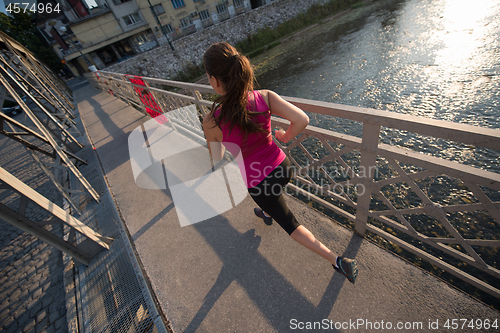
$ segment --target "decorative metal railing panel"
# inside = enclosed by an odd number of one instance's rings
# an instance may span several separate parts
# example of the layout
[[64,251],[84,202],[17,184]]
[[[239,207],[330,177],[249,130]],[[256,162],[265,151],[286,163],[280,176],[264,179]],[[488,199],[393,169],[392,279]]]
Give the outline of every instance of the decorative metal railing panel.
[[[500,131],[491,129],[383,111],[294,98],[284,98],[312,115],[321,115],[353,121],[362,126],[361,138],[309,125],[300,136],[287,145],[276,142],[287,154],[295,166],[296,175],[288,188],[289,192],[310,201],[342,223],[350,225],[358,234],[392,243],[398,253],[402,248],[499,299],[500,291],[496,286],[500,280],[498,253],[500,246],[500,173],[381,142],[381,132],[387,130],[406,131],[437,140],[444,140],[475,147],[482,147],[499,161]],[[214,94],[210,86],[147,78],[141,78],[153,86],[149,90],[157,96],[163,112],[177,109],[184,103],[197,105],[201,116],[207,112],[212,103],[202,98],[202,94]],[[123,74],[101,72],[88,77],[94,86],[112,93],[128,102],[144,109],[129,83],[123,88]],[[287,128],[288,121],[273,117],[273,126]],[[157,87],[179,87],[183,92],[170,92]],[[498,165],[490,169],[500,171]]]

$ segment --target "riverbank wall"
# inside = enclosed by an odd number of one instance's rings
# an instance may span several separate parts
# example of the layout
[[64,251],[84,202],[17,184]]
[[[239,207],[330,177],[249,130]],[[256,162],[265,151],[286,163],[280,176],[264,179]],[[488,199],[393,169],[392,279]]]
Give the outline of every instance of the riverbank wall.
[[163,45],[141,54],[123,62],[115,64],[103,70],[107,71],[165,79],[174,79],[182,71],[191,66],[201,64],[204,51],[212,44],[221,41],[227,41],[233,45],[266,27],[273,28],[295,17],[315,4],[322,4],[328,2],[327,0],[276,0],[270,3],[239,15],[215,25],[172,42],[173,52],[169,44]]

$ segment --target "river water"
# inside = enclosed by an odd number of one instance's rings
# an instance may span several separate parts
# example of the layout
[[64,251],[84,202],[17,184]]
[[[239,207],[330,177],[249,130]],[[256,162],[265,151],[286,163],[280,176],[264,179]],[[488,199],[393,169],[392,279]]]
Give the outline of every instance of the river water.
[[[282,95],[390,111],[490,128],[500,129],[500,0],[379,0],[319,26],[317,33],[306,36],[301,42],[283,52],[277,59],[258,79],[260,87],[273,90]],[[500,173],[500,147],[496,150],[485,149],[389,129],[383,129],[381,141]],[[500,227],[490,216],[459,213],[448,217],[465,238],[500,239]],[[432,199],[436,202],[447,205],[476,202],[472,194],[457,181],[444,178],[438,181],[443,185]],[[362,124],[327,116],[310,114],[311,125],[361,137]],[[436,220],[421,217],[407,218],[418,231],[430,236],[447,237],[447,232]],[[395,206],[421,206],[419,199],[408,201],[408,192],[389,188],[386,193],[393,192]],[[482,248],[481,255],[492,266],[500,268],[499,250]],[[494,201],[500,200],[498,191],[487,192]]]
[[[500,0],[412,0],[400,1],[378,0],[368,8],[357,9],[348,14],[353,18],[335,20],[322,26],[323,32],[305,40],[296,47],[281,55],[279,64],[258,77],[259,85],[283,95],[377,109],[491,128],[500,128]],[[457,144],[429,140],[416,135],[385,129],[381,136],[382,142],[395,144],[449,159],[467,163],[496,172],[500,172],[499,152]],[[312,115],[311,125],[360,136],[361,125],[325,116]]]

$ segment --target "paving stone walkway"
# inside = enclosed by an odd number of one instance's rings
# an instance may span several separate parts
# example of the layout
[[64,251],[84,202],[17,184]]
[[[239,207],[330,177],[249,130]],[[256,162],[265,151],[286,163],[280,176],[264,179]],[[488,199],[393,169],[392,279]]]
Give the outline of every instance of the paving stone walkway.
[[1,235],[0,240],[0,293],[1,297],[0,312],[0,331],[8,333],[21,332],[67,332],[66,312],[63,279],[63,269],[61,252],[32,236],[0,220]]

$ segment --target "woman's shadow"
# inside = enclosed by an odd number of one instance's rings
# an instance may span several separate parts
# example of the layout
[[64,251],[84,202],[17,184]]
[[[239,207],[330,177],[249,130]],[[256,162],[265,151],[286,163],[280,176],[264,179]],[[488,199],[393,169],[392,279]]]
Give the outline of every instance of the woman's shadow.
[[[217,228],[218,235],[212,234],[214,229],[209,226],[210,222],[195,225],[197,229],[219,256],[223,265],[216,281],[206,296],[202,305],[187,327],[183,332],[196,332],[210,311],[230,285],[235,282],[244,289],[248,296],[276,331],[290,331],[292,318],[298,322],[320,322],[323,328],[330,324],[329,316],[346,279],[340,273],[333,273],[332,277],[318,305],[314,305],[279,272],[272,265],[258,250],[261,242],[261,237],[257,235],[254,228],[242,234],[236,231],[224,217],[220,216],[214,218],[220,226],[221,219],[227,224],[227,228]],[[362,241],[361,237],[353,235],[345,253],[350,257],[354,257],[358,251]],[[339,332],[332,326],[328,326],[328,331]],[[224,242],[216,241],[222,237],[228,241]],[[221,229],[225,230],[226,235],[220,235]]]

